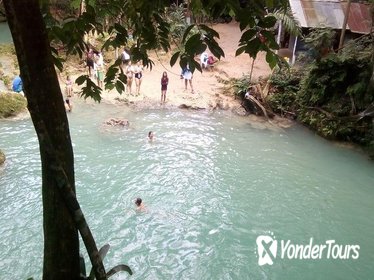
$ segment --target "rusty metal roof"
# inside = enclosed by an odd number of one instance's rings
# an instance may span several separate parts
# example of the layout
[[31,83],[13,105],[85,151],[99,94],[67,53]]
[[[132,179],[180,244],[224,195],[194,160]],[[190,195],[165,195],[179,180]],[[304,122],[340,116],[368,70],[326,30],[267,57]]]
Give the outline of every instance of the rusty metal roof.
[[[347,1],[331,0],[328,1],[324,0],[289,0],[292,11],[295,17],[299,22],[302,27],[330,27],[334,29],[342,29],[344,19],[344,15],[347,5]],[[351,3],[350,11],[348,19],[347,29],[357,33],[366,34],[370,32],[371,24],[370,5],[361,3]]]

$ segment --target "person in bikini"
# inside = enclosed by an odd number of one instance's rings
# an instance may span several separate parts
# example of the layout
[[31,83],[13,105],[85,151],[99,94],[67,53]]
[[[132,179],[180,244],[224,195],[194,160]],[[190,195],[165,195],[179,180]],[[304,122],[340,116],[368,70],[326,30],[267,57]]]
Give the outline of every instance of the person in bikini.
[[142,82],[142,78],[143,66],[142,66],[140,61],[138,61],[137,65],[135,67],[134,71],[134,75],[136,86],[136,95],[137,97],[140,93],[140,87]]

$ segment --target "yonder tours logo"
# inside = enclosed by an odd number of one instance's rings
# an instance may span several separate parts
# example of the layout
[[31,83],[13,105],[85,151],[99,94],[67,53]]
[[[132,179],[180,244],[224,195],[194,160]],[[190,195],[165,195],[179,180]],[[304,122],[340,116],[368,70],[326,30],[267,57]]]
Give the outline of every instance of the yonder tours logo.
[[339,244],[334,240],[327,240],[322,244],[316,244],[312,237],[310,238],[308,243],[304,244],[296,244],[289,240],[281,240],[279,241],[275,239],[272,233],[270,235],[259,235],[256,240],[258,260],[258,265],[262,266],[266,264],[271,265],[273,264],[276,258],[292,260],[307,260],[330,259],[339,259],[343,260],[354,259],[354,260],[359,258],[360,245],[345,245]]

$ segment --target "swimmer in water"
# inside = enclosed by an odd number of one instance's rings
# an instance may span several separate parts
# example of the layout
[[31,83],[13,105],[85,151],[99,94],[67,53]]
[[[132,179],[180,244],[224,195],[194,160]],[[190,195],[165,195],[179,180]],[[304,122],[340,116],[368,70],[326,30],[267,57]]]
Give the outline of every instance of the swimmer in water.
[[135,200],[136,208],[137,206],[136,210],[141,211],[145,211],[145,208],[144,203],[143,203],[141,198],[138,198]]
[[148,141],[150,142],[154,141],[154,135],[153,131],[149,131],[148,136]]

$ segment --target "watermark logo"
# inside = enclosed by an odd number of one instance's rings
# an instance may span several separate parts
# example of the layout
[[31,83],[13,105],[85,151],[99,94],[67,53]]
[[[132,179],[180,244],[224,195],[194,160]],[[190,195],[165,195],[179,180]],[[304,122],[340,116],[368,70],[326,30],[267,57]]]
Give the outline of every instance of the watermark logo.
[[266,235],[259,235],[256,240],[258,257],[258,264],[261,266],[266,264],[271,265],[273,264],[273,260],[274,260],[277,254],[277,249],[278,245],[277,244],[278,242],[273,237]]
[[258,266],[269,265],[273,265],[276,258],[292,260],[308,260],[331,259],[335,259],[346,260],[351,259],[355,260],[359,258],[360,245],[345,245],[339,244],[334,240],[327,240],[321,244],[316,244],[313,238],[309,238],[309,242],[305,244],[296,244],[289,240],[279,240],[275,239],[274,234],[270,232],[270,235],[259,235],[256,240],[258,260]]

